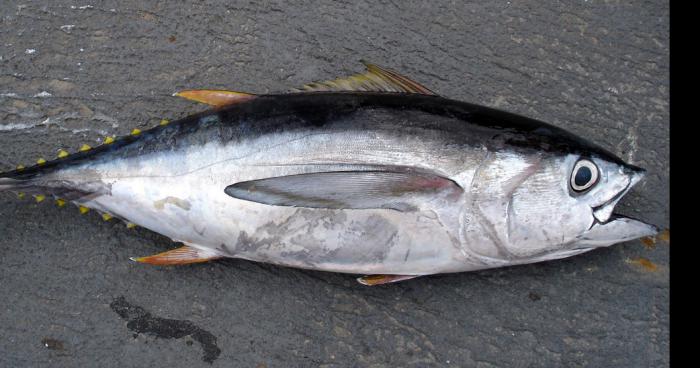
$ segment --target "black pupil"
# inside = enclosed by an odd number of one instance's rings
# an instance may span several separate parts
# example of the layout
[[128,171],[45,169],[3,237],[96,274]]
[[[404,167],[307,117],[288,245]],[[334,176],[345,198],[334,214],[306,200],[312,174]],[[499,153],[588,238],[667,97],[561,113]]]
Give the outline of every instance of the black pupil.
[[592,177],[592,173],[589,167],[583,166],[578,169],[578,170],[575,176],[574,181],[576,185],[580,187],[584,186],[588,184]]

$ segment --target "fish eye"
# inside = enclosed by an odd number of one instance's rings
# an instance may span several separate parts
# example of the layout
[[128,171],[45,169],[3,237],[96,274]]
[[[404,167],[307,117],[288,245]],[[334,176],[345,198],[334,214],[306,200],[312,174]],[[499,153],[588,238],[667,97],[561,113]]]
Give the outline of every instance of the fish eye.
[[576,192],[582,192],[591,188],[598,180],[599,174],[597,166],[591,161],[587,159],[580,159],[575,165],[570,178],[570,187]]

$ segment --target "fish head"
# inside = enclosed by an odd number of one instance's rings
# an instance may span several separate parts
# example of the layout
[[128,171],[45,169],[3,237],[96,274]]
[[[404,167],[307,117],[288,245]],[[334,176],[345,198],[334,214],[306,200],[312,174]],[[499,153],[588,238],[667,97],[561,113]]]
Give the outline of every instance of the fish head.
[[501,162],[501,170],[508,172],[507,179],[497,183],[500,201],[492,201],[492,207],[482,206],[480,209],[499,244],[498,256],[514,263],[523,263],[567,257],[597,248],[656,234],[658,228],[637,220],[612,213],[621,198],[645,176],[645,170],[628,164],[611,155],[571,153],[561,154],[538,154],[515,157]]
[[571,252],[579,253],[598,248],[647,236],[655,235],[658,231],[657,227],[613,212],[617,204],[631,189],[644,178],[646,171],[642,168],[627,164],[612,156],[607,157],[596,155],[585,157],[570,155],[564,165],[572,168],[568,175],[569,187],[569,197],[577,203],[576,208],[581,217],[588,217],[591,226],[585,227],[572,228],[571,232],[576,236],[567,244],[561,244],[567,249],[556,251],[553,255],[560,258]]

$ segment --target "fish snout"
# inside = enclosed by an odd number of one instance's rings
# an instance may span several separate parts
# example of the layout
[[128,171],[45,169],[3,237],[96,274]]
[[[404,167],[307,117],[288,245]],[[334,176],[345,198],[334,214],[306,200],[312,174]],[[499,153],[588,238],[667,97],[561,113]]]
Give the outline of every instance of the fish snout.
[[603,204],[593,208],[593,213],[596,220],[601,223],[604,223],[610,220],[614,209],[617,204],[628,191],[645,177],[646,173],[645,169],[631,165],[625,165],[622,170],[624,175],[627,179],[628,183],[626,187]]
[[629,189],[635,185],[639,182],[646,176],[647,170],[643,168],[631,165],[626,165],[623,170],[623,171],[630,179]]

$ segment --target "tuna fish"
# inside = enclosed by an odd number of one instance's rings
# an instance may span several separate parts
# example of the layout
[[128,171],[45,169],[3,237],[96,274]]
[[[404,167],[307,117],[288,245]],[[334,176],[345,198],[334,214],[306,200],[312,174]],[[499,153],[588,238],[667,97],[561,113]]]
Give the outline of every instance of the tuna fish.
[[151,230],[183,243],[182,247],[156,255],[131,259],[140,262],[160,265],[193,263],[228,257],[293,267],[365,275],[357,280],[366,285],[388,283],[431,274],[461,272],[558,259],[657,233],[655,226],[612,213],[616,204],[644,175],[644,169],[627,164],[613,154],[566,131],[540,121],[478,105],[443,98],[409,78],[369,63],[366,72],[346,78],[309,84],[290,93],[258,95],[230,91],[188,90],[175,95],[212,105],[212,109],[115,140],[111,138],[97,148],[86,147],[73,154],[62,153],[58,159],[0,174],[0,189],[31,194],[43,199],[46,194],[79,205],[82,211],[92,209]]

